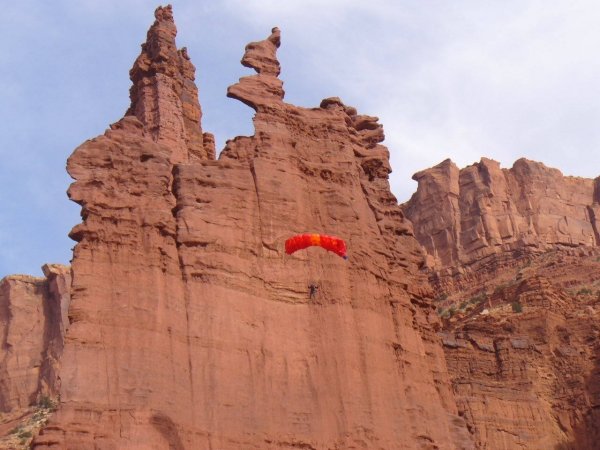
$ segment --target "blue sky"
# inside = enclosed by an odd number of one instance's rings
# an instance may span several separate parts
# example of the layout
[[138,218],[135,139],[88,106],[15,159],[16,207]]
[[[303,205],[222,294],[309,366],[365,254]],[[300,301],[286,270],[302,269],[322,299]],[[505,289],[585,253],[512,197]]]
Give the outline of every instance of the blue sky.
[[[225,97],[226,87],[251,72],[239,64],[246,43],[265,38],[274,25],[282,29],[282,46],[279,51],[287,102],[309,107],[317,106],[324,97],[337,96],[363,113],[378,116],[384,125],[394,171],[389,182],[399,201],[407,200],[416,187],[411,174],[451,157],[461,168],[485,156],[498,160],[506,168],[522,155],[560,169],[565,174],[592,178],[600,175],[600,57],[600,5],[594,0],[561,1],[505,0],[501,2],[422,0],[227,0],[215,1],[173,0],[179,47],[187,46],[197,71],[204,130],[215,133],[219,149],[229,137],[252,134],[252,109]],[[103,133],[107,126],[121,118],[128,106],[129,70],[153,20],[154,0],[23,0],[4,3],[0,23],[0,150],[3,163],[0,167],[0,277],[13,273],[40,274],[40,266],[46,262],[69,263],[73,243],[66,235],[79,220],[79,207],[67,199],[65,192],[71,180],[64,170],[66,158],[82,142]]]

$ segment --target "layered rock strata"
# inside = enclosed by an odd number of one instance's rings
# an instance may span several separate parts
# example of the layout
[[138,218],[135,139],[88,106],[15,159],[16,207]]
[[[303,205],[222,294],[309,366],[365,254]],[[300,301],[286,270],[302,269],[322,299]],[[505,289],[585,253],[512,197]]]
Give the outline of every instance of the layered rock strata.
[[46,278],[17,275],[6,277],[0,281],[0,334],[2,341],[0,348],[0,412],[5,413],[23,410],[43,399],[56,397],[60,391],[59,372],[65,331],[68,327],[67,313],[70,299],[70,268],[59,265],[44,265],[43,270]]
[[533,274],[503,289],[497,289],[496,293],[468,318],[460,320],[444,333],[443,343],[460,413],[466,420],[476,439],[477,448],[504,449],[568,449],[591,450],[597,448],[599,433],[597,408],[600,400],[599,381],[600,367],[598,315],[600,311],[600,297],[575,295],[555,286],[545,277]]
[[[71,321],[61,368],[61,406],[51,423],[35,441],[33,448],[88,449],[297,449],[441,449],[472,448],[471,438],[457,412],[437,331],[441,325],[429,300],[431,293],[417,268],[422,258],[421,249],[388,186],[389,156],[377,118],[361,115],[335,98],[324,100],[319,108],[305,109],[284,103],[276,52],[281,33],[275,28],[268,39],[248,45],[242,63],[258,71],[230,88],[227,94],[255,108],[255,136],[230,139],[217,161],[208,150],[200,151],[198,135],[170,118],[195,102],[155,89],[133,88],[130,113],[104,134],[81,145],[68,160],[68,170],[75,180],[68,195],[82,206],[83,222],[70,233],[78,243],[74,249]],[[155,46],[166,49],[161,73],[176,75],[170,82],[158,77],[157,86],[167,86],[180,78],[170,9],[160,8],[133,75]],[[315,247],[288,257],[284,251],[284,239],[299,232],[326,232],[346,239],[350,257],[349,262]],[[320,287],[314,299],[307,292],[311,282]]]
[[[502,450],[554,448],[593,449],[597,447],[597,389],[599,360],[597,344],[600,331],[597,325],[598,299],[595,288],[598,284],[598,258],[600,242],[598,238],[598,178],[594,180],[563,176],[559,171],[525,159],[518,160],[511,169],[500,169],[498,162],[483,158],[481,162],[460,170],[449,160],[414,175],[420,186],[403,210],[413,223],[415,235],[428,253],[424,264],[430,268],[430,278],[436,290],[441,311],[457,313],[445,325],[443,340],[447,363],[458,407],[476,441],[476,447]],[[580,286],[578,291],[587,295],[576,295],[573,286]]]
[[511,169],[501,169],[496,161],[482,157],[482,161],[460,170],[449,159],[432,168],[416,173],[412,178],[419,182],[417,191],[403,207],[403,211],[414,225],[415,235],[429,255],[428,265],[435,269],[469,266],[480,262],[490,255],[518,250],[542,251],[552,248],[582,246],[600,246],[599,231],[600,227],[599,217],[598,180],[563,176],[560,171],[526,159],[518,159]]

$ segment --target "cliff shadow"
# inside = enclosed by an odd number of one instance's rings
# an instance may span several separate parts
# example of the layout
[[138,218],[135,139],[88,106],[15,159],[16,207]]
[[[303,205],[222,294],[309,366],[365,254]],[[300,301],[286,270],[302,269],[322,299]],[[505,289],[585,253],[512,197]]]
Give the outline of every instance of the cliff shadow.
[[162,412],[156,412],[151,418],[151,423],[160,433],[169,444],[169,450],[186,450],[179,434],[177,426],[171,418]]

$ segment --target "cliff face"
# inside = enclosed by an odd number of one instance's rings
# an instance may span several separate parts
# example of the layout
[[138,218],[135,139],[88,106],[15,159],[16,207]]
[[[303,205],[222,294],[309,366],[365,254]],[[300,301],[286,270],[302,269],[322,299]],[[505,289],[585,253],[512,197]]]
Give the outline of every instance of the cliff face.
[[[524,267],[513,271],[511,280],[501,284],[485,283],[479,286],[481,302],[464,315],[457,313],[446,325],[443,342],[458,408],[474,435],[478,448],[508,449],[519,448],[536,449],[540,448],[595,449],[600,436],[597,408],[600,397],[598,386],[600,366],[598,315],[600,311],[600,251],[587,255],[555,250],[534,258]],[[459,302],[467,303],[469,296],[459,294]]]
[[25,410],[30,406],[34,405],[45,397],[52,398],[58,395],[60,360],[63,348],[63,338],[68,325],[67,314],[70,298],[70,268],[58,265],[45,265],[43,269],[46,277],[41,278],[19,275],[6,277],[0,283],[0,334],[2,341],[0,348],[0,412],[5,413]]
[[417,173],[412,178],[419,182],[417,191],[403,207],[403,211],[414,225],[415,235],[430,256],[428,264],[436,269],[471,265],[478,263],[491,255],[518,250],[544,251],[550,248],[582,246],[595,247],[600,245],[600,231],[598,193],[598,180],[562,176],[559,170],[549,168],[539,163],[520,158],[511,169],[500,169],[498,162],[483,158],[480,162],[460,170],[448,159],[437,166]]
[[[429,300],[431,291],[417,268],[422,258],[420,246],[390,190],[388,153],[377,118],[363,115],[334,98],[324,100],[318,108],[307,109],[285,104],[276,53],[281,34],[276,28],[266,40],[249,44],[241,64],[254,68],[258,74],[242,78],[227,93],[255,109],[255,135],[231,139],[216,161],[206,133],[200,140],[200,109],[194,100],[193,67],[182,51],[177,51],[171,9],[158,8],[155,21],[132,71],[132,105],[126,116],[103,135],[81,145],[68,160],[68,170],[75,180],[68,195],[82,206],[82,222],[70,234],[78,243],[74,249],[70,323],[61,364],[61,405],[49,426],[35,439],[34,448],[87,449],[97,448],[216,449],[472,448],[471,439],[456,408],[437,331],[441,324]],[[283,241],[293,234],[308,231],[335,234],[348,241],[349,262],[316,247],[285,256]],[[314,299],[307,292],[311,283],[320,287]]]
[[[460,170],[449,160],[415,175],[420,187],[408,203],[399,207],[388,186],[389,160],[378,118],[361,114],[337,98],[324,99],[317,108],[301,108],[285,103],[277,53],[282,33],[275,27],[267,39],[248,44],[241,63],[257,72],[228,88],[228,95],[255,109],[255,135],[230,139],[216,160],[213,135],[203,132],[193,66],[185,49],[178,50],[171,6],[156,9],[156,19],[131,70],[131,105],[124,118],[74,151],[66,166],[74,180],[68,196],[82,206],[82,222],[70,232],[76,244],[71,267],[44,266],[45,279],[22,276],[6,277],[0,285],[2,342],[0,367],[0,445],[11,448],[44,424],[53,407],[43,400],[59,398],[58,410],[33,442],[34,449],[315,449],[595,449],[600,436],[598,410],[600,403],[600,327],[600,181],[563,176],[559,171],[521,158],[508,171],[489,159]],[[349,261],[316,247],[285,255],[284,239],[303,231],[340,235],[348,245]],[[22,433],[9,432],[31,415]],[[309,294],[309,285],[319,286],[315,296]]]
[[600,259],[598,178],[594,180],[564,176],[557,170],[521,158],[509,169],[500,169],[498,162],[483,158],[481,162],[460,170],[449,160],[414,175],[419,184],[417,192],[401,209],[413,223],[415,235],[426,251],[425,264],[430,270],[430,280],[437,292],[438,310],[444,318],[443,344],[456,402],[479,449],[541,448],[595,449],[599,436],[597,412],[599,360],[598,345],[599,329],[597,323],[600,292]]

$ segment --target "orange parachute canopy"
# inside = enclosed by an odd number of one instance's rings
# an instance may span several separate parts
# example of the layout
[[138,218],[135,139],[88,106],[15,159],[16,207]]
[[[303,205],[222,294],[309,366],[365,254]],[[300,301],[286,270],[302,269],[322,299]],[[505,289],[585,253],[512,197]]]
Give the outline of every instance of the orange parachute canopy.
[[320,234],[299,234],[290,238],[285,241],[285,250],[287,254],[292,254],[297,251],[312,246],[319,246],[327,250],[335,253],[345,259],[347,259],[347,253],[346,244],[344,240],[338,237]]

